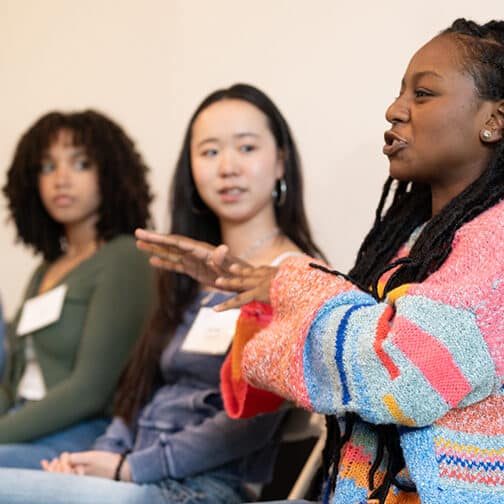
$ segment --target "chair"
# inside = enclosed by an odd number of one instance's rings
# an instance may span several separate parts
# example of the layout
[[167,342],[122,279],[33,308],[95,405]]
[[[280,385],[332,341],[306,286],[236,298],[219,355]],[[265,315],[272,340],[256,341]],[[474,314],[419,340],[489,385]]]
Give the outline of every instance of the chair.
[[321,415],[313,413],[310,419],[310,428],[317,438],[317,440],[312,450],[288,495],[287,499],[290,500],[302,499],[306,496],[315,475],[321,464],[322,457],[322,453],[325,443],[326,437],[326,433],[324,417]]
[[282,428],[279,453],[275,467],[273,481],[262,490],[260,500],[291,499],[300,499],[305,498],[313,478],[321,462],[321,454],[325,441],[325,423],[324,416],[298,408],[291,408]]

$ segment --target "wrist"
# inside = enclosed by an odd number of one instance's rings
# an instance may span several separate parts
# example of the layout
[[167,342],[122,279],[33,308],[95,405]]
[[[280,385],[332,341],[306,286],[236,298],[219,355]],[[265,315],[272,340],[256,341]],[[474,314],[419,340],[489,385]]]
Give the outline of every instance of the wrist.
[[121,454],[117,464],[114,476],[114,481],[128,481],[131,479],[126,479],[127,476],[131,477],[131,472],[128,464],[126,460],[127,455],[132,451],[128,449]]
[[127,459],[126,459],[123,464],[121,468],[120,475],[119,474],[120,478],[121,481],[130,482],[132,481],[131,467]]

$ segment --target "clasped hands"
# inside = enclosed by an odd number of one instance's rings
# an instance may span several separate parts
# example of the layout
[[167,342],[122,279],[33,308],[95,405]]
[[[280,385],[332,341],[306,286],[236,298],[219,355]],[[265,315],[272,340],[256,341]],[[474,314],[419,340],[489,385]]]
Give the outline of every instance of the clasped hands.
[[135,233],[137,240],[137,248],[151,254],[150,263],[155,267],[188,275],[201,284],[214,288],[237,293],[237,295],[214,307],[217,312],[238,307],[253,301],[259,301],[269,303],[269,293],[272,280],[276,274],[278,269],[270,266],[262,266],[256,267],[231,254],[226,244],[215,247],[206,243],[179,235],[166,235],[138,228]]
[[[71,453],[64,452],[59,457],[55,458],[50,461],[46,460],[41,461],[42,469],[49,472],[53,472],[100,477],[110,479],[114,479],[116,469],[121,458],[121,455],[111,452],[94,450],[96,451],[91,451]],[[126,459],[121,468],[120,477],[121,481],[131,481],[131,471],[128,463]]]

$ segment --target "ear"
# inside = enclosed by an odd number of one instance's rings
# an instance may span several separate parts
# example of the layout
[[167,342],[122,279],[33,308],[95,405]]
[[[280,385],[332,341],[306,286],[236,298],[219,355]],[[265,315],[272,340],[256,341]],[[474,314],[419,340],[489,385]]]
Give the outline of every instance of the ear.
[[496,113],[495,112],[496,118],[496,122],[498,126],[499,134],[499,140],[501,140],[504,136],[504,99],[497,104]]
[[504,136],[504,100],[494,103],[492,112],[490,118],[486,121],[485,126],[480,132],[480,138],[483,143],[495,143],[501,141]]

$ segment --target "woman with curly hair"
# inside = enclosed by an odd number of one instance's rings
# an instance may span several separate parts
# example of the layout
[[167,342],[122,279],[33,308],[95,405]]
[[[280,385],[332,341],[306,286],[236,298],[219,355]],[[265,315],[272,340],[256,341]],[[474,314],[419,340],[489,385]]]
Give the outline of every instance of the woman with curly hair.
[[[42,256],[42,261],[33,274],[25,291],[23,302],[8,330],[8,360],[0,390],[0,466],[39,468],[41,459],[54,456],[65,450],[86,449],[104,429],[111,411],[113,393],[131,348],[140,333],[153,297],[152,274],[146,259],[136,248],[131,234],[138,225],[149,225],[150,217],[148,206],[152,198],[146,180],[147,168],[132,141],[117,124],[94,110],[72,113],[51,112],[40,118],[20,139],[3,189],[20,240]],[[45,315],[48,305],[56,313],[50,320]]]

